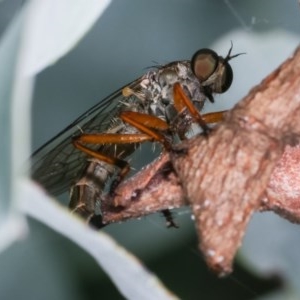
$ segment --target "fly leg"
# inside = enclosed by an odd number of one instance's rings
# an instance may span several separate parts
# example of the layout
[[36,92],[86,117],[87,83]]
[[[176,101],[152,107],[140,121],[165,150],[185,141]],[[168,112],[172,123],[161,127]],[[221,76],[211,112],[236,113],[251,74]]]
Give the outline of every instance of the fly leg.
[[73,139],[73,143],[74,147],[88,155],[93,158],[112,165],[117,166],[120,170],[117,176],[119,181],[120,181],[127,175],[130,170],[130,166],[128,162],[119,158],[106,155],[92,149],[85,145],[86,144],[94,145],[107,144],[120,144],[139,143],[153,140],[153,138],[146,134],[81,134],[81,135]]
[[[143,133],[131,134],[82,134],[72,139],[74,147],[96,160],[95,165],[99,161],[118,167],[120,170],[112,184],[110,190],[110,194],[113,195],[115,190],[118,185],[130,171],[130,166],[128,162],[119,158],[106,155],[91,148],[91,145],[116,144],[116,145],[132,143],[141,143],[147,141],[157,141],[163,144],[165,148],[170,149],[170,144],[165,137],[160,131],[168,130],[168,124],[164,121],[156,117],[140,113],[127,111],[120,114],[120,118],[125,122],[139,129]],[[100,195],[96,197],[73,197],[77,199],[75,204],[71,201],[70,205],[73,210],[87,219],[94,219],[95,203],[90,203],[90,199],[99,199]],[[82,199],[79,202],[78,199]]]
[[224,117],[224,115],[226,111],[223,111],[211,113],[201,115],[200,113],[193,103],[186,94],[183,89],[179,83],[175,83],[173,87],[174,106],[175,108],[178,112],[180,114],[185,110],[183,109],[187,109],[190,114],[194,120],[194,121],[198,123],[199,125],[203,130],[204,135],[208,136],[208,135],[211,130],[207,125],[209,123],[214,123],[222,121]]
[[[118,177],[123,179],[130,170],[129,163],[117,157],[112,157],[101,153],[88,147],[87,145],[116,144],[141,143],[141,142],[151,140],[152,138],[145,134],[81,134],[80,136],[74,137],[72,142],[75,148],[83,152],[92,158],[92,161],[89,165],[86,176],[80,180],[81,183],[76,185],[76,188],[71,189],[71,194],[69,207],[73,210],[72,211],[86,219],[88,223],[93,225],[98,228],[100,228],[104,226],[101,221],[101,216],[95,213],[96,207],[96,201],[101,198],[101,191],[104,186],[104,180],[99,179],[97,184],[98,177],[95,177],[95,169],[98,169],[97,173],[106,177],[114,170],[113,166],[116,166],[120,169]],[[108,165],[112,165],[109,172],[107,169]],[[89,187],[85,188],[88,182]]]
[[179,227],[175,222],[172,214],[170,210],[169,209],[165,209],[161,211],[166,221],[166,226],[169,228],[173,227],[174,228],[179,228]]

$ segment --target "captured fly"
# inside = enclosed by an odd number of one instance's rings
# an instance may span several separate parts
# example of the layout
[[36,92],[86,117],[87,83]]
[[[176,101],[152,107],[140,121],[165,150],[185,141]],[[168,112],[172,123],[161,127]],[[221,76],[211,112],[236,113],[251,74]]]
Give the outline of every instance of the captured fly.
[[[170,126],[163,137],[171,141],[176,135],[182,139],[193,121],[192,117],[184,110],[180,113],[174,102],[174,86],[178,85],[197,110],[201,111],[206,99],[214,103],[213,93],[224,93],[231,85],[233,77],[232,69],[228,61],[240,54],[231,56],[232,45],[225,59],[209,49],[198,50],[193,56],[191,60],[175,61],[163,66],[159,66],[150,70],[141,77],[107,97],[82,115],[70,125],[35,152],[32,156],[32,178],[41,184],[53,195],[58,195],[71,188],[70,207],[87,219],[96,213],[97,202],[101,206],[103,191],[107,183],[116,173],[116,169],[122,169],[126,163],[122,164],[125,158],[135,151],[142,140],[131,142],[126,142],[127,135],[141,134],[141,130],[134,126],[130,125],[119,116],[134,112],[133,117],[139,114],[158,118]],[[88,148],[112,160],[100,159],[86,151],[82,151],[73,146],[75,141],[83,135],[100,135],[104,137],[116,137],[116,141],[93,144]]]

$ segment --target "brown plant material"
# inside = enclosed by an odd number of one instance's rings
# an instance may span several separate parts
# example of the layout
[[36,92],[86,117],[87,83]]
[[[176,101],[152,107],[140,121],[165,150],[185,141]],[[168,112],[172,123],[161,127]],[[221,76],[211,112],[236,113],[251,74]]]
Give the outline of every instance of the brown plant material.
[[274,171],[273,172],[269,181],[265,196],[262,201],[261,210],[271,210],[294,223],[300,223],[300,152],[300,146],[299,144],[293,147],[287,145],[283,154]]
[[[232,261],[245,233],[246,227],[253,213],[260,210],[272,210],[294,222],[300,222],[299,186],[300,162],[300,147],[295,145],[299,144],[300,130],[299,114],[300,110],[300,49],[254,89],[227,114],[225,121],[216,128],[209,137],[197,136],[180,144],[176,152],[166,153],[135,176],[119,186],[116,197],[103,206],[104,222],[108,223],[137,217],[157,211],[189,204],[192,208],[199,237],[199,246],[207,262],[208,266],[221,276],[232,272]],[[297,174],[297,179],[292,179]]]
[[126,220],[132,218],[136,218],[166,209],[171,209],[180,207],[184,205],[189,205],[188,201],[184,201],[184,195],[178,178],[171,163],[169,153],[164,153],[156,160],[147,166],[134,176],[125,181],[119,185],[116,191],[116,196],[108,201],[103,201],[101,208],[103,216],[103,223],[108,223]]

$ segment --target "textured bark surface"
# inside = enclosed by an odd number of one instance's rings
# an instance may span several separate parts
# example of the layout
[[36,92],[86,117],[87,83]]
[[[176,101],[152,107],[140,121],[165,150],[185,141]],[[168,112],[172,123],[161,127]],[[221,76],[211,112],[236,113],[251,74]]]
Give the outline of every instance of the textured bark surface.
[[156,161],[129,180],[121,184],[117,191],[117,196],[109,201],[103,209],[104,219],[106,223],[137,217],[167,208],[190,204],[192,208],[199,237],[199,245],[210,268],[222,275],[231,272],[233,258],[240,245],[248,223],[253,212],[259,210],[272,210],[295,222],[299,222],[300,212],[299,198],[300,192],[296,182],[285,189],[281,175],[285,175],[285,182],[293,177],[286,174],[295,174],[300,168],[300,147],[295,147],[300,141],[300,50],[298,49],[293,56],[284,63],[255,88],[227,114],[225,121],[216,128],[208,137],[198,136],[182,143],[177,147],[185,150],[164,154]]
[[[232,260],[244,234],[246,226],[253,212],[259,208],[260,200],[268,183],[270,175],[278,159],[282,153],[279,142],[255,131],[241,130],[238,124],[223,124],[217,132],[201,143],[201,153],[199,153],[198,143],[194,140],[189,143],[189,152],[187,158],[182,157],[174,159],[174,165],[180,178],[188,200],[191,204],[199,237],[199,245],[210,267],[220,274],[230,272]],[[223,150],[229,147],[228,151]]]
[[106,223],[121,221],[132,218],[136,218],[166,209],[171,209],[180,207],[184,205],[188,205],[188,203],[185,199],[180,183],[179,179],[175,173],[168,153],[163,153],[159,158],[139,172],[139,173],[122,183],[120,185],[116,191],[116,196],[112,200],[102,203],[103,222]]
[[300,223],[300,152],[300,145],[292,147],[287,145],[281,158],[271,176],[266,192],[265,196],[262,200],[261,210],[271,210],[292,222]]

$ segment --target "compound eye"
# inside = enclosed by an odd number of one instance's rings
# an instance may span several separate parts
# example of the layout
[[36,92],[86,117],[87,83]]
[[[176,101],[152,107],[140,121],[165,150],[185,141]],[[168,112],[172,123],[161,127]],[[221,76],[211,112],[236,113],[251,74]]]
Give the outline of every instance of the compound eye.
[[230,87],[232,83],[233,79],[233,72],[231,67],[228,62],[225,62],[224,67],[225,65],[225,69],[223,74],[222,75],[222,82],[220,91],[217,92],[222,93],[223,93],[227,91]]
[[191,60],[191,67],[192,71],[197,78],[201,82],[205,81],[214,73],[217,68],[219,61],[219,57],[213,50],[205,48],[197,51],[193,56]]

